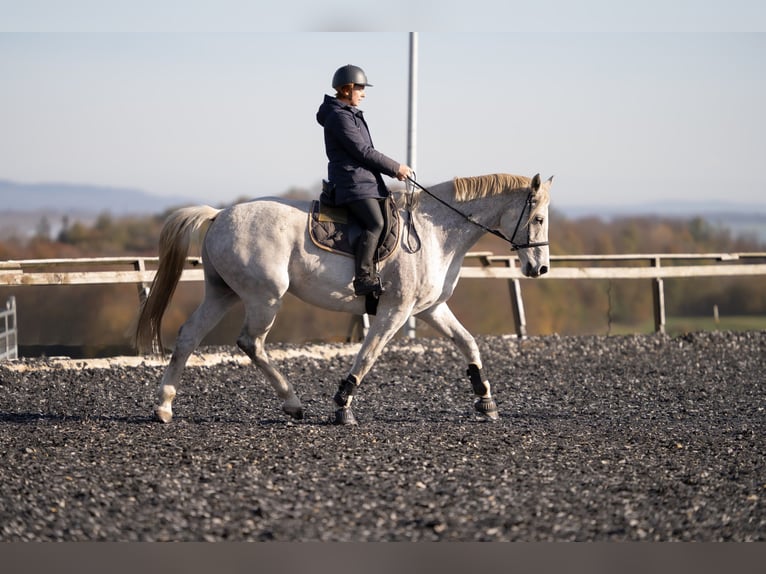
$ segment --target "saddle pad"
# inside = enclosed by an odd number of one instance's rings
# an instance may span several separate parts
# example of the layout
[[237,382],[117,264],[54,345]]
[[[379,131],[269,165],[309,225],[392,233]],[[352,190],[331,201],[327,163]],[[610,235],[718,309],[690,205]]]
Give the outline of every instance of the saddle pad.
[[[349,239],[354,235],[358,235],[360,229],[358,225],[352,221],[345,207],[332,207],[315,200],[311,204],[308,221],[308,232],[313,243],[320,248],[328,251],[353,257],[354,251]],[[382,261],[389,257],[396,249],[399,241],[400,217],[392,198],[388,197],[384,203],[385,227],[376,257],[377,261]]]

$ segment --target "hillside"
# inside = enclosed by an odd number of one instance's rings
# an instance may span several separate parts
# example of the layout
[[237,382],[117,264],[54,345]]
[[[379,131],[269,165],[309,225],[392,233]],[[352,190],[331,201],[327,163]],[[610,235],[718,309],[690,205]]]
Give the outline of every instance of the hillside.
[[99,213],[108,212],[115,215],[153,214],[174,206],[194,202],[190,198],[158,196],[136,189],[119,187],[64,183],[19,183],[7,180],[0,180],[0,211],[13,212],[29,212],[52,211],[80,213]]
[[16,237],[28,237],[38,233],[42,226],[48,227],[51,233],[55,235],[61,227],[64,217],[70,223],[79,222],[85,225],[91,225],[100,214],[108,213],[113,216],[153,215],[171,208],[197,202],[189,198],[160,196],[129,188],[65,183],[21,183],[0,179],[0,238]]

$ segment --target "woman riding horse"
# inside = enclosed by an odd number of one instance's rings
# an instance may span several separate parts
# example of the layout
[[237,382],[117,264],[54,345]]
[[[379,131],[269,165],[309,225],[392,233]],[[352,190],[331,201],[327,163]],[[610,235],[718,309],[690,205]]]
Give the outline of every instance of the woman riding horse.
[[362,68],[352,65],[346,65],[337,70],[332,79],[332,87],[337,91],[334,97],[326,95],[316,115],[317,120],[324,129],[325,150],[329,161],[327,186],[333,196],[331,200],[336,206],[345,206],[362,227],[363,232],[355,248],[355,278],[353,283],[355,294],[362,296],[370,294],[378,297],[383,291],[375,266],[374,258],[384,225],[382,202],[389,194],[381,173],[402,181],[414,174],[411,168],[392,159],[374,149],[368,126],[358,105],[365,96],[365,88],[370,85]]

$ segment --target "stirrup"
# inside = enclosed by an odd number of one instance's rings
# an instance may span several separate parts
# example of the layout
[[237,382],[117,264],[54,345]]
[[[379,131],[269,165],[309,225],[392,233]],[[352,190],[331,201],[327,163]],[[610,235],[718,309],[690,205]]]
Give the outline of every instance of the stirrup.
[[381,283],[379,275],[374,280],[370,278],[354,279],[353,283],[355,295],[362,296],[371,295],[375,297],[378,297],[386,291]]

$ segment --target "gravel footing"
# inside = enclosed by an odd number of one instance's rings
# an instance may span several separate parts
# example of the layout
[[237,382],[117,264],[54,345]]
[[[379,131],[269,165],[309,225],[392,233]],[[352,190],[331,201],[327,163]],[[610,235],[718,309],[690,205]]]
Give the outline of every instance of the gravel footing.
[[265,379],[233,349],[200,356],[186,371],[174,405],[175,421],[165,426],[151,420],[161,369],[156,363],[114,360],[97,365],[77,361],[21,360],[0,365],[0,541],[438,541],[672,541],[762,541],[766,536],[766,417],[765,383],[766,332],[714,332],[680,336],[536,337],[521,341],[507,337],[478,337],[484,365],[501,413],[495,424],[475,421],[465,362],[449,342],[441,339],[396,340],[389,346],[353,401],[359,427],[329,425],[333,394],[353,359],[354,345],[300,346],[272,345],[274,362],[293,382],[307,409],[304,420],[290,423]]

